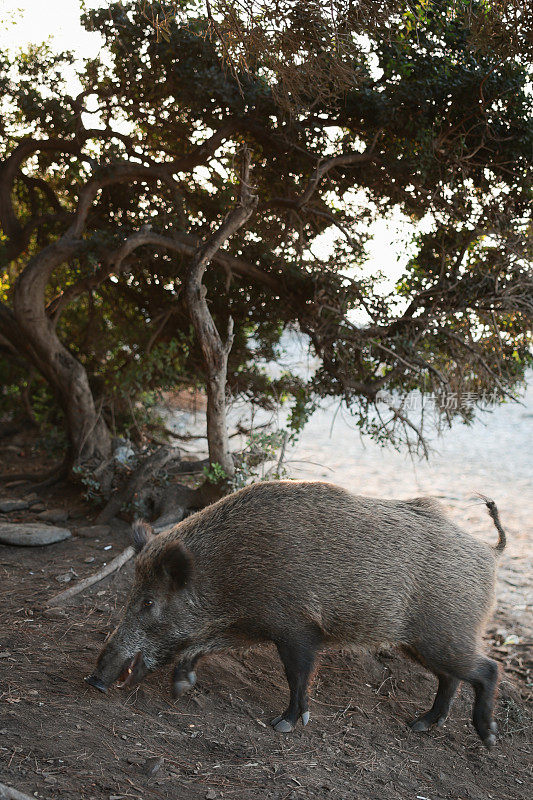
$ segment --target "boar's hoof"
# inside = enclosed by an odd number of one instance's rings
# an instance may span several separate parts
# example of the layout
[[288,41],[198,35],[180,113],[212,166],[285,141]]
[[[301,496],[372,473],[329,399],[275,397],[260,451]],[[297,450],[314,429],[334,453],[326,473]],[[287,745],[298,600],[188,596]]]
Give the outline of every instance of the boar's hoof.
[[90,685],[96,688],[103,693],[107,693],[107,688],[101,680],[94,675],[91,675],[84,678],[85,681]]
[[496,742],[496,736],[492,733],[486,737],[483,741],[484,746],[489,750],[493,747]]
[[[423,717],[413,720],[408,726],[415,732],[425,732],[429,730],[435,723],[426,719]],[[441,725],[445,723],[445,718],[440,718],[437,723]]]
[[302,722],[305,727],[308,723],[310,718],[310,714],[309,711],[307,711],[302,714]]
[[489,726],[491,731],[493,734],[497,734],[498,732],[498,727],[496,722],[494,721],[492,721]]
[[187,680],[180,680],[173,683],[173,692],[175,697],[179,697],[188,692],[192,687],[191,683]]
[[175,697],[179,697],[189,691],[193,688],[197,681],[196,673],[193,670],[187,673],[186,677],[180,676],[177,680],[175,679],[173,683],[173,693]]
[[272,726],[277,732],[288,733],[292,731],[294,727],[293,724],[281,716],[279,716],[270,722]]

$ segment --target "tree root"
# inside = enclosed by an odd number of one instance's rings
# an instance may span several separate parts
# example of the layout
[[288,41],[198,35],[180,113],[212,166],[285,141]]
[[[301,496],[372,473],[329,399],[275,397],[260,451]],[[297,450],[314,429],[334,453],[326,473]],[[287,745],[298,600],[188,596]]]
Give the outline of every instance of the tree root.
[[141,491],[143,485],[152,481],[160,470],[170,461],[181,457],[181,453],[178,449],[169,447],[162,447],[142,462],[134,471],[124,487],[120,491],[113,495],[99,514],[96,520],[97,524],[106,524],[117,515],[124,505],[132,501]]
[[47,487],[66,477],[69,473],[70,469],[70,457],[66,457],[61,464],[57,465],[45,473],[39,473],[35,474],[29,473],[7,473],[0,476],[0,482],[7,482],[32,483],[32,490]]
[[158,515],[152,524],[157,534],[177,524],[191,513],[199,510],[221,498],[223,493],[220,486],[205,482],[200,486],[194,489],[178,484],[174,484],[168,487],[158,503],[157,510]]
[[171,469],[174,474],[197,474],[203,472],[204,468],[210,466],[210,462],[209,458],[193,461],[183,461]]
[[132,558],[135,552],[133,547],[129,546],[118,556],[93,575],[89,576],[70,588],[51,598],[47,603],[48,608],[62,605],[67,603],[74,597],[89,587],[98,582],[119,569]]

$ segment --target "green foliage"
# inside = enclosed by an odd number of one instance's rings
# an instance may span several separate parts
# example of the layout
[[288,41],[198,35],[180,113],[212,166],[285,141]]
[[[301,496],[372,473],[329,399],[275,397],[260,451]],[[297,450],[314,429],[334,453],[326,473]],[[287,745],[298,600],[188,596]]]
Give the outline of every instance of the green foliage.
[[[286,476],[286,470],[283,464],[283,458],[285,447],[289,437],[287,431],[278,430],[269,432],[259,431],[250,434],[242,451],[235,458],[236,462],[234,475],[229,479],[222,466],[215,462],[203,468],[204,479],[213,484],[221,484],[228,482],[233,491],[260,480],[277,480]],[[263,464],[277,460],[277,466],[265,471]]]
[[73,477],[79,481],[82,485],[84,487],[83,496],[86,501],[99,506],[102,500],[101,484],[94,476],[94,474],[80,466],[74,466],[72,471],[73,473]]
[[219,463],[215,462],[207,466],[205,466],[203,470],[203,474],[205,478],[209,483],[216,484],[223,483],[228,477],[225,471]]
[[[287,431],[277,430],[268,432],[260,431],[255,432],[250,435],[243,450],[239,455],[231,485],[233,489],[238,489],[260,480],[277,480],[286,476],[286,470],[282,463],[285,447],[288,437]],[[278,465],[265,472],[264,463],[276,461]]]
[[[267,277],[264,281],[211,264],[205,278],[209,308],[220,333],[226,330],[230,314],[236,324],[228,368],[228,390],[267,407],[288,402],[290,436],[296,436],[321,397],[339,397],[352,409],[360,429],[383,440],[393,437],[387,421],[381,424],[374,414],[377,391],[491,391],[497,383],[505,394],[520,383],[531,360],[531,151],[533,135],[527,59],[503,56],[494,13],[482,2],[383,3],[377,13],[360,17],[348,49],[340,49],[323,18],[308,23],[309,4],[296,3],[287,24],[302,34],[291,43],[310,50],[320,41],[320,62],[328,71],[337,55],[350,60],[348,85],[318,92],[316,83],[306,79],[298,89],[298,102],[287,115],[279,107],[285,77],[260,48],[252,62],[227,69],[222,42],[213,33],[200,3],[182,0],[159,38],[139,2],[109,2],[84,14],[84,25],[104,36],[104,51],[77,70],[84,91],[72,99],[63,78],[75,59],[38,45],[11,59],[0,53],[0,87],[4,99],[0,155],[7,156],[25,136],[63,139],[69,147],[37,150],[22,166],[13,184],[12,201],[26,241],[20,250],[4,235],[0,301],[9,306],[16,278],[29,259],[66,230],[80,190],[92,176],[108,175],[115,164],[161,164],[191,153],[215,131],[226,130],[219,147],[196,168],[176,171],[174,187],[155,179],[120,181],[104,186],[92,205],[79,251],[51,275],[47,288],[49,311],[61,338],[86,368],[96,400],[113,432],[132,433],[143,425],[160,390],[205,383],[204,357],[192,332],[182,286],[189,259],[152,246],[139,247],[110,280],[97,280],[107,257],[131,234],[148,225],[166,235],[204,241],[235,203],[235,155],[242,142],[252,151],[252,181],[260,203],[249,224],[229,241],[224,250]],[[415,232],[410,260],[394,292],[382,292],[379,275],[365,274],[365,247],[369,224],[395,211],[424,222],[424,233]],[[276,357],[283,333],[294,327],[307,335],[321,364],[309,381],[290,371],[272,380],[260,365]],[[14,408],[27,376],[8,350],[0,351],[1,409]],[[295,205],[317,166],[329,156],[372,150],[367,160],[331,168],[307,203]],[[83,285],[54,317],[62,292]],[[320,249],[321,236],[330,239],[338,235],[330,253]],[[32,397],[36,405],[42,379],[35,377]],[[354,324],[354,312],[364,312],[366,323]],[[264,11],[270,20],[275,4]]]

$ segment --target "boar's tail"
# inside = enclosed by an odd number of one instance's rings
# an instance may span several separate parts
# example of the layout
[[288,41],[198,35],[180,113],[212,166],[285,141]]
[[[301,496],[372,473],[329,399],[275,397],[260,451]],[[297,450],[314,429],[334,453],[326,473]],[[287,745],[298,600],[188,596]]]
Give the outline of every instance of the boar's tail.
[[477,494],[486,504],[489,514],[493,521],[499,536],[497,544],[492,548],[499,553],[505,549],[507,541],[505,532],[501,524],[498,510],[494,501],[481,494]]

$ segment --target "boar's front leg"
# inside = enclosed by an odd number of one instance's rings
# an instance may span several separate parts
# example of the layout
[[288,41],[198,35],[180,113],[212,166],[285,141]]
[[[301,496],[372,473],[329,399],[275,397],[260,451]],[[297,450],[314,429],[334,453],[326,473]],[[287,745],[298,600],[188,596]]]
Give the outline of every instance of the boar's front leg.
[[192,657],[186,657],[179,661],[173,671],[172,688],[173,695],[176,699],[192,689],[196,683],[196,674],[194,669],[197,662],[202,654],[198,654]]
[[290,691],[290,698],[288,707],[281,715],[272,720],[271,724],[276,731],[286,733],[292,731],[300,716],[305,726],[309,721],[308,698],[308,684],[315,662],[319,642],[318,637],[312,634],[304,634],[296,638],[286,639],[276,642],[277,649],[284,667]]

